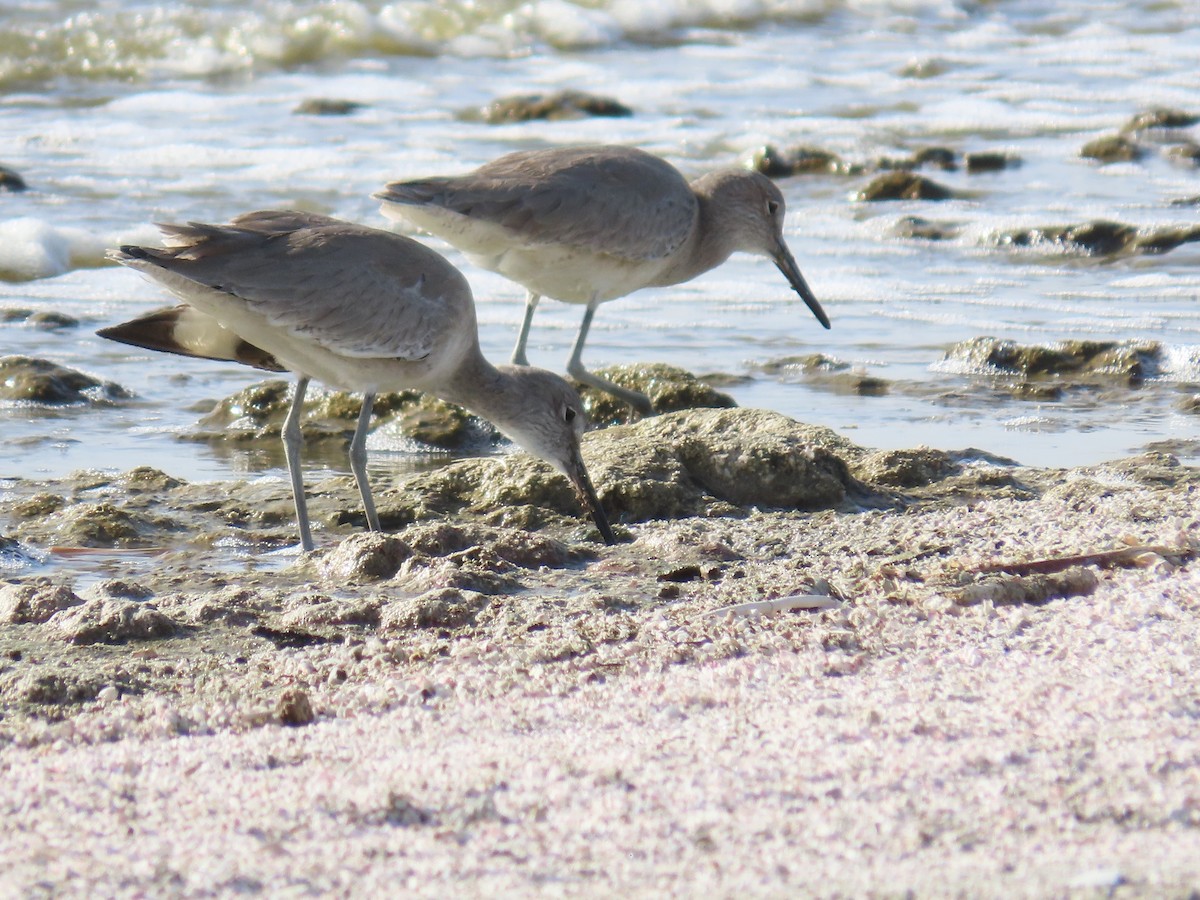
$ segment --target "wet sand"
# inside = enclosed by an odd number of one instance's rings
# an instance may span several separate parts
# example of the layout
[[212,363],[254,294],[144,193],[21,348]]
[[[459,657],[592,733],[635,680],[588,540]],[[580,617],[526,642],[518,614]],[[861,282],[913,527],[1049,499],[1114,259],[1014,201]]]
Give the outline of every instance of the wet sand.
[[[0,848],[1,892],[10,896],[279,894],[865,896],[1188,896],[1200,889],[1200,688],[1199,473],[1160,453],[1077,470],[1027,469],[974,453],[869,452],[832,433],[755,410],[692,410],[588,435],[584,449],[596,483],[626,542],[605,549],[547,469],[521,456],[465,461],[377,492],[388,534],[364,535],[348,477],[312,486],[320,549],[310,560],[266,552],[293,539],[285,483],[185,484],[149,470],[9,486],[0,509],[18,549],[68,543],[127,549],[82,579],[60,566],[17,576],[0,588],[0,799],[9,827]],[[744,605],[799,596],[807,608],[762,612]]]

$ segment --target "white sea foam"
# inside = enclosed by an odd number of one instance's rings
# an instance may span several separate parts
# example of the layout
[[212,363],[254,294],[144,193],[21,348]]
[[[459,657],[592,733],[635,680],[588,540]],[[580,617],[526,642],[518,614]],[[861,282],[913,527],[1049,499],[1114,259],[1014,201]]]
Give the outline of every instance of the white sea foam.
[[1186,383],[1200,382],[1200,344],[1167,346],[1165,350],[1163,364],[1164,376],[1173,381]]
[[[159,243],[159,232],[149,223],[141,223],[125,228],[102,231],[91,231],[77,226],[62,226],[37,218],[24,217],[0,221],[0,282],[31,282],[65,275],[73,271],[110,265],[105,255],[108,249],[129,243],[155,246]],[[43,293],[32,284],[20,289],[25,296],[38,296]]]
[[0,222],[0,279],[8,281],[25,281],[61,275],[76,267],[99,264],[102,259],[105,247],[103,240],[78,228],[58,227],[39,219],[23,217]]

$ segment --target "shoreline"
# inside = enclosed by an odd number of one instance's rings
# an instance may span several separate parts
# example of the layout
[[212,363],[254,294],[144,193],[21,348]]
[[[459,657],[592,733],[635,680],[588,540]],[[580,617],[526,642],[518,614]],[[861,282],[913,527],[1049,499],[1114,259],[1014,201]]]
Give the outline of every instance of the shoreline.
[[[363,893],[402,886],[411,893],[723,894],[1042,896],[1078,892],[1182,897],[1200,886],[1193,840],[1200,822],[1197,668],[1200,644],[1199,473],[1160,454],[1067,472],[955,461],[931,450],[872,454],[831,433],[756,410],[692,410],[590,434],[585,447],[603,498],[635,539],[608,549],[590,541],[570,502],[521,456],[469,461],[417,477],[380,497],[381,516],[417,511],[417,524],[370,536],[349,523],[312,560],[240,573],[211,566],[230,544],[187,544],[132,576],[98,581],[76,594],[60,578],[22,577],[0,588],[3,804],[19,827],[0,857],[17,893]],[[172,484],[138,469],[113,481],[139,515],[172,533],[182,516],[227,518],[235,489]],[[760,510],[733,493],[781,489],[763,478],[784,460],[816,487],[846,475],[815,511]],[[270,541],[287,534],[286,485],[236,502],[262,511],[254,529]],[[829,609],[711,616],[718,607],[803,594],[829,596]],[[310,486],[319,518],[354,503],[348,478]],[[108,488],[93,485],[63,506],[95,504]],[[728,430],[747,453],[721,456]],[[475,479],[476,496],[450,492]]]

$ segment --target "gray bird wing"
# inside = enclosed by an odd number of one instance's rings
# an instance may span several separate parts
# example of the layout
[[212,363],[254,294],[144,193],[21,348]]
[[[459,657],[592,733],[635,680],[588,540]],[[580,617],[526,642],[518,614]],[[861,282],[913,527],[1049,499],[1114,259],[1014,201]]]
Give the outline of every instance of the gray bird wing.
[[225,226],[197,224],[160,226],[167,238],[167,250],[124,247],[116,257],[143,259],[192,282],[237,297],[271,324],[340,354],[353,357],[419,360],[429,355],[450,328],[475,327],[473,304],[465,279],[444,259],[419,243],[394,234],[322,216],[285,211],[247,213]]
[[558,243],[633,261],[659,259],[671,255],[686,241],[698,223],[699,207],[696,198],[684,177],[664,159],[627,147],[584,147],[510,153],[464,176],[393,183],[377,196],[394,202],[441,207],[467,217],[483,220],[502,227],[529,247]]

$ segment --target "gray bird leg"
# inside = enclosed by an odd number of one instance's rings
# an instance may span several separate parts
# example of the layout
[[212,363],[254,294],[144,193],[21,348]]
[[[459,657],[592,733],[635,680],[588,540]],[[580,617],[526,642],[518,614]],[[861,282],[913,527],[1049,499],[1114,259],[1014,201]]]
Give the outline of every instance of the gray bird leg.
[[655,414],[650,399],[644,394],[621,387],[586,370],[581,361],[582,350],[585,343],[598,302],[594,299],[586,308],[572,353],[567,366],[568,373],[581,382],[612,395],[635,408],[643,417]]
[[301,424],[303,402],[310,378],[301,375],[297,381],[293,399],[283,425],[282,436],[284,450],[292,486],[295,507],[302,548],[306,552],[311,552],[315,546],[312,539],[307,511],[300,456],[300,452],[303,441],[300,424]]
[[510,360],[513,365],[529,365],[526,353],[526,346],[533,316],[541,295],[528,291],[524,316],[515,347]]
[[382,530],[378,519],[366,470],[366,441],[368,426],[372,415],[375,393],[369,393],[365,395],[355,431],[349,447],[349,456],[350,466],[360,493],[369,529],[377,532]]

